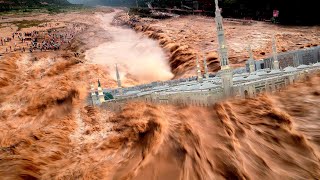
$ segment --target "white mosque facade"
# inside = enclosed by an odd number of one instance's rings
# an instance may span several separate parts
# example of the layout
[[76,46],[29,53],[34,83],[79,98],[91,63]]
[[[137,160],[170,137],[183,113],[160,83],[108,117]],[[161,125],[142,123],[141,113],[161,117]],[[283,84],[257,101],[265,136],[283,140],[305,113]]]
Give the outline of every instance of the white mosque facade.
[[131,87],[122,88],[118,69],[116,65],[116,73],[118,88],[114,89],[102,89],[99,81],[97,91],[92,84],[89,99],[90,104],[103,106],[112,110],[120,110],[127,102],[134,101],[143,101],[151,103],[176,104],[179,105],[209,106],[225,99],[233,97],[246,98],[254,97],[261,93],[267,92],[272,93],[278,91],[287,86],[305,78],[309,74],[320,70],[320,46],[277,54],[276,41],[274,36],[272,42],[273,56],[262,60],[254,60],[250,46],[248,49],[250,55],[245,68],[233,69],[229,67],[228,52],[224,32],[221,13],[216,0],[216,15],[215,19],[216,23],[219,46],[218,51],[220,60],[221,70],[215,75],[208,73],[206,60],[204,60],[204,65],[205,75],[201,74],[199,61],[197,57],[197,76],[189,78],[158,82]]

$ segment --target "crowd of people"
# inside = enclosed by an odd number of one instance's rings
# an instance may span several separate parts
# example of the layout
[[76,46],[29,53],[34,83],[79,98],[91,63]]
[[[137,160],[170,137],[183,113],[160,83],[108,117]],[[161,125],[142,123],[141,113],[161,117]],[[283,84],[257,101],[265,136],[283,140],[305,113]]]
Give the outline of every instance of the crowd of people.
[[29,52],[31,53],[37,51],[55,51],[60,49],[62,45],[68,45],[78,32],[83,30],[83,28],[77,25],[73,25],[68,28],[61,28],[60,30],[56,29],[53,30],[51,29],[44,31],[19,32],[13,32],[10,37],[0,37],[0,48],[5,48],[5,53],[16,52],[18,51],[23,52]]

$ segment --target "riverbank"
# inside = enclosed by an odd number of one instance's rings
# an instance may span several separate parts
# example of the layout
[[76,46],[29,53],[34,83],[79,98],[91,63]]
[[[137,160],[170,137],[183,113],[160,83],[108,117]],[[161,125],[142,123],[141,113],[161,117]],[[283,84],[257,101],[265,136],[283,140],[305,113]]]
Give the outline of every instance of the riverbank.
[[[2,61],[5,61],[12,57],[27,57],[31,62],[36,61],[36,64],[41,63],[47,64],[53,59],[61,59],[67,63],[74,60],[83,64],[91,72],[87,77],[83,77],[83,81],[86,82],[86,86],[92,81],[96,81],[99,75],[104,86],[108,80],[109,86],[111,77],[107,77],[107,70],[103,67],[99,67],[99,65],[86,63],[84,52],[88,50],[110,40],[107,33],[100,26],[100,20],[94,15],[97,13],[103,13],[107,14],[113,12],[114,10],[110,8],[99,7],[99,8],[84,11],[61,13],[56,14],[38,13],[20,14],[4,16],[0,21],[0,30],[1,38],[12,38],[12,34],[18,32],[13,39],[0,47],[0,51],[3,55]],[[23,38],[25,33],[31,33],[36,32],[40,35],[42,39],[39,39],[38,45],[42,44],[44,38],[55,39],[60,39],[60,35],[67,37],[59,50],[45,50],[35,49],[31,54],[28,49],[31,45],[31,41],[24,41],[19,40],[18,36],[22,35]],[[62,44],[58,40],[57,43]],[[114,87],[116,84],[114,80]],[[35,24],[34,22],[40,22]],[[43,68],[41,71],[45,71]]]

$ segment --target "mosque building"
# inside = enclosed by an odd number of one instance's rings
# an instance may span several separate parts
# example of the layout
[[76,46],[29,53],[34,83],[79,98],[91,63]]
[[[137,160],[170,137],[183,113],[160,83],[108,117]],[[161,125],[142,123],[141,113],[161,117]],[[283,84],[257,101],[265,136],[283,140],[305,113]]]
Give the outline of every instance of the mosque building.
[[90,104],[103,106],[111,110],[120,110],[127,102],[134,101],[143,101],[153,103],[173,104],[203,106],[209,106],[230,97],[249,98],[254,97],[259,94],[265,92],[273,93],[299,80],[303,79],[309,74],[320,70],[320,46],[277,54],[276,39],[274,34],[272,38],[272,57],[261,60],[255,60],[250,46],[248,47],[249,57],[245,68],[232,69],[229,65],[228,52],[228,47],[226,42],[221,13],[220,9],[218,5],[218,0],[215,0],[216,5],[215,18],[218,43],[218,52],[220,60],[221,70],[215,74],[209,74],[206,59],[206,57],[203,62],[205,75],[201,74],[199,58],[196,59],[196,72],[197,76],[188,78],[157,82],[131,87],[122,87],[117,64],[115,65],[118,88],[114,89],[102,89],[100,81],[98,79],[98,87],[96,92],[94,85],[91,85]]

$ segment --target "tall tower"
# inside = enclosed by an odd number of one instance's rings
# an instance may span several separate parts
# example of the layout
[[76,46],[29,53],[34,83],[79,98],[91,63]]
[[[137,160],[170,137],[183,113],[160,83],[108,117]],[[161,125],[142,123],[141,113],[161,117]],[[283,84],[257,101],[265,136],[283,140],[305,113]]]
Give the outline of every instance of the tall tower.
[[217,31],[218,41],[219,47],[218,51],[220,60],[221,69],[220,74],[221,74],[222,84],[224,89],[224,93],[226,97],[230,96],[232,95],[233,85],[233,74],[231,68],[229,67],[228,52],[228,51],[225,40],[225,36],[223,26],[222,18],[220,9],[218,5],[218,0],[215,0],[216,9],[215,12],[215,19]]
[[120,95],[123,95],[122,87],[119,73],[117,63],[116,66],[116,72],[117,82],[119,90]]
[[98,80],[98,94],[99,102],[101,103],[105,102],[103,91],[101,85],[99,78]]
[[92,105],[96,105],[97,103],[97,98],[94,87],[94,84],[91,84],[91,95]]
[[250,73],[253,73],[255,70],[255,66],[254,59],[252,51],[250,44],[248,47],[249,57],[249,61],[248,59],[249,65],[249,69]]
[[223,26],[222,18],[220,9],[218,5],[218,0],[215,0],[216,8],[215,15],[215,19],[217,31],[218,40],[219,48],[219,53],[221,69],[227,69],[229,68],[228,51],[225,41],[225,36]]
[[205,74],[205,78],[208,79],[209,77],[207,64],[206,59],[205,53],[203,51],[204,61],[204,66]]
[[203,77],[201,73],[199,62],[199,59],[197,55],[196,62],[196,66],[197,72],[198,82],[203,82]]
[[273,57],[273,61],[274,59],[273,64],[273,69],[274,69],[278,70],[279,68],[279,64],[277,52],[276,41],[275,35],[273,33],[272,39],[272,43]]

